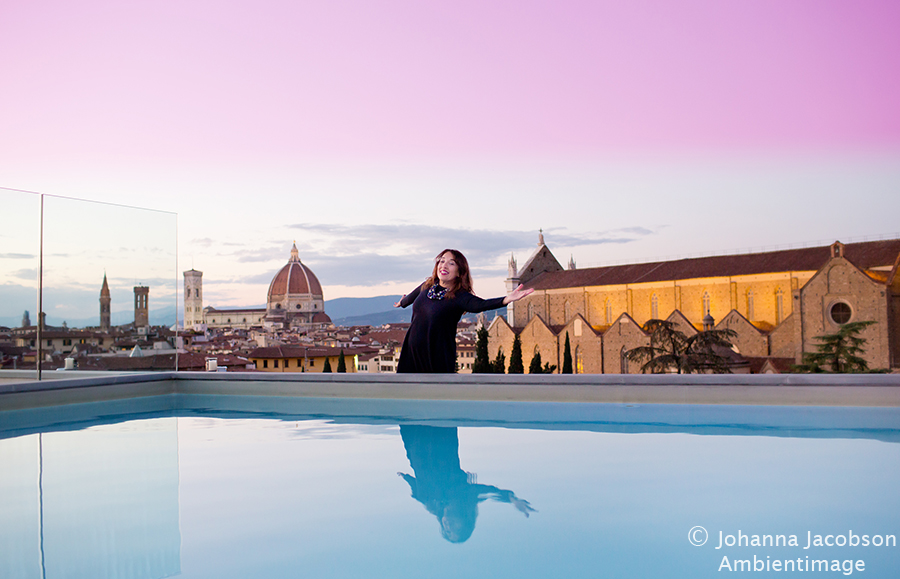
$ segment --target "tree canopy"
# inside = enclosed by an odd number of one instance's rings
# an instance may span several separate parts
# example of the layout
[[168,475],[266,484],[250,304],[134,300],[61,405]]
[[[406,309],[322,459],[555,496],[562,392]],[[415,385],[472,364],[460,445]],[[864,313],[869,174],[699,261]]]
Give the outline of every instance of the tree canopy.
[[547,363],[543,363],[543,366],[540,352],[538,350],[534,355],[530,363],[528,373],[531,374],[552,374],[558,366]]
[[803,372],[865,373],[870,371],[867,361],[863,357],[866,340],[857,335],[867,327],[877,322],[871,321],[858,321],[843,324],[836,333],[819,336],[815,338],[819,342],[816,353],[803,352],[802,357],[802,363],[793,367],[794,371]]
[[491,364],[492,373],[498,374],[502,374],[506,372],[506,366],[505,355],[501,346],[498,350],[496,357]]
[[663,373],[672,372],[683,374],[707,372],[716,373],[731,373],[728,363],[729,357],[720,353],[716,349],[729,348],[733,347],[729,340],[737,335],[733,330],[705,330],[688,337],[676,327],[674,322],[650,318],[643,326],[643,330],[650,335],[650,345],[635,348],[627,352],[627,359],[641,364],[642,373]]

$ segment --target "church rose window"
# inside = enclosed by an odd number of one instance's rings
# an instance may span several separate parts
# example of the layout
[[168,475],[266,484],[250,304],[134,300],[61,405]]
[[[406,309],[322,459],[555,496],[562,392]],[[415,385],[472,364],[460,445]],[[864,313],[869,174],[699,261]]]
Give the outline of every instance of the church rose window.
[[844,302],[836,302],[831,306],[830,313],[831,318],[834,323],[841,325],[845,324],[850,320],[852,313],[850,306]]

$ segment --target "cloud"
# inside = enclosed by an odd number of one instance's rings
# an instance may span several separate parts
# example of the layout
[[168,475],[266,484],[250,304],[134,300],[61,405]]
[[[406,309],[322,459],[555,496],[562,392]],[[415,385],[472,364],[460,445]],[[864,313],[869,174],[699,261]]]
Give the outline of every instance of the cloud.
[[[469,256],[483,258],[535,246],[537,239],[536,231],[478,230],[437,226],[409,224],[366,225],[352,226],[332,224],[296,224],[289,227],[316,234],[317,245],[311,248],[315,254],[349,255],[362,253],[391,254],[413,252],[426,255],[435,254],[442,248],[451,247],[459,249]],[[547,230],[544,236],[552,236],[552,244],[561,247],[574,247],[607,243],[627,243],[655,233],[643,227],[630,227],[594,233],[567,233],[561,228]]]
[[8,275],[11,278],[16,278],[24,280],[32,281],[37,278],[37,268],[25,268],[18,270],[9,272]]
[[236,261],[240,263],[254,263],[275,261],[282,260],[286,261],[289,256],[289,252],[285,250],[284,245],[279,245],[266,248],[260,248],[251,250],[239,251],[229,255],[236,256]]
[[[299,248],[302,261],[330,285],[364,286],[385,283],[414,281],[425,278],[431,271],[431,262],[439,250],[456,247],[466,255],[473,272],[500,274],[505,273],[505,265],[497,268],[498,258],[513,252],[527,251],[536,246],[537,235],[534,231],[484,230],[410,224],[371,224],[355,226],[305,223],[290,226],[305,231],[314,241]],[[630,227],[592,233],[569,233],[563,228],[546,230],[545,239],[557,247],[589,246],[607,243],[628,243],[653,234],[652,230],[642,227]],[[250,251],[239,257],[237,261],[263,261],[286,258],[283,247]],[[269,283],[274,275],[274,271],[247,279],[260,283]]]
[[36,258],[36,255],[32,254],[8,253],[0,254],[0,259],[31,259]]
[[232,242],[217,240],[208,237],[206,238],[196,238],[190,241],[188,245],[193,245],[206,248],[216,246],[240,246],[241,244],[236,242]]
[[[309,258],[301,258],[302,262],[310,268],[321,282],[330,285],[364,286],[395,282],[406,282],[411,280],[424,279],[431,269],[429,259],[418,255],[406,256],[380,255],[369,253],[345,256],[330,256],[311,254]],[[233,281],[248,284],[269,284],[280,269],[280,266],[269,271],[242,277]]]
[[[308,266],[325,285],[368,286],[392,283],[414,283],[425,278],[431,271],[433,257],[443,248],[455,248],[467,255],[473,274],[494,276],[506,274],[506,257],[515,252],[521,263],[537,245],[537,231],[467,229],[462,227],[452,227],[406,223],[349,225],[314,223],[299,223],[288,227],[298,231],[297,244],[301,261]],[[570,248],[603,244],[620,244],[629,243],[654,234],[652,229],[636,226],[598,232],[571,232],[564,228],[544,230],[545,240],[555,248]],[[265,271],[245,276],[235,276],[218,282],[268,285],[279,270],[288,260],[290,244],[280,243],[221,254],[237,263],[272,264]]]

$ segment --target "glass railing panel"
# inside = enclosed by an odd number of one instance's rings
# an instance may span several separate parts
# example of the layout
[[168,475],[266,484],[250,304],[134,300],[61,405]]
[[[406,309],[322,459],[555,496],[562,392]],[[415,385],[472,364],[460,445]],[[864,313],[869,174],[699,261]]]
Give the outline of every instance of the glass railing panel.
[[[3,200],[8,202],[19,218],[6,219],[0,263],[3,297],[0,301],[0,324],[11,328],[0,340],[34,350],[17,358],[18,364],[35,369],[34,358],[41,357],[41,372],[60,370],[176,370],[178,341],[174,331],[177,319],[177,215],[169,212],[48,195],[2,190]],[[38,339],[38,304],[39,299],[45,316]],[[21,327],[24,310],[29,312],[31,328]]]
[[[0,188],[0,207],[2,207],[0,223],[0,345],[0,357],[3,361],[3,368],[20,368],[27,363],[24,358],[22,348],[16,346],[15,335],[22,334],[23,326],[34,326],[37,322],[38,275],[40,234],[40,195],[28,192]],[[30,366],[34,368],[33,358]]]

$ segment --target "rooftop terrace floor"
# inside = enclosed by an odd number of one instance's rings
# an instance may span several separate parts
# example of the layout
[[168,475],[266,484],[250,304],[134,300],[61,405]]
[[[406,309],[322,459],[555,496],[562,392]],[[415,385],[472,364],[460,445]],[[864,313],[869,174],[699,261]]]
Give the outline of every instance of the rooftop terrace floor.
[[151,373],[115,373],[65,372],[45,373],[43,381],[35,381],[33,372],[4,371],[0,373],[0,411],[7,410],[173,394],[261,396],[362,399],[549,402],[643,404],[888,407],[900,407],[900,374],[692,375],[550,375],[302,374],[173,372]]

